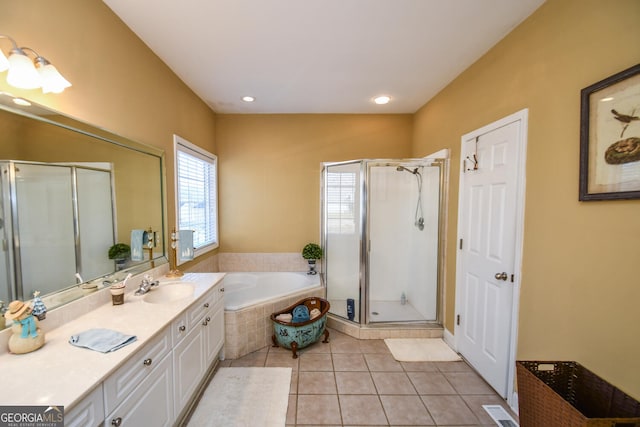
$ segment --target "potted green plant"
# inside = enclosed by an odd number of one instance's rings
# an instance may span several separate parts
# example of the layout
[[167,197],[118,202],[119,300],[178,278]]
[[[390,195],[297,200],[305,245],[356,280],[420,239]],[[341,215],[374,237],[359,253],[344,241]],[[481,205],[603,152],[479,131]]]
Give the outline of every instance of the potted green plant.
[[130,256],[130,246],[124,243],[117,243],[109,248],[108,255],[109,259],[115,260],[116,266],[116,270],[120,270],[123,269],[127,258]]
[[309,266],[309,270],[307,274],[312,275],[318,274],[315,269],[316,265],[316,260],[322,259],[323,253],[322,248],[318,245],[314,243],[309,243],[305,245],[302,251],[302,257],[308,261]]

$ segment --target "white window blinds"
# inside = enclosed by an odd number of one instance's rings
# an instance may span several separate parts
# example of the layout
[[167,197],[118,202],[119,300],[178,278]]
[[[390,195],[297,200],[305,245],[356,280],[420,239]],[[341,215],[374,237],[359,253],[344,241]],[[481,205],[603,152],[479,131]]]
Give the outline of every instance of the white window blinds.
[[217,247],[218,241],[217,194],[217,157],[210,153],[175,136],[176,173],[177,221],[179,230],[194,230],[194,246],[197,254],[198,250],[210,246]]
[[327,229],[329,233],[342,234],[352,234],[356,232],[356,226],[355,215],[358,209],[355,205],[356,193],[356,173],[352,172],[331,172],[327,174]]

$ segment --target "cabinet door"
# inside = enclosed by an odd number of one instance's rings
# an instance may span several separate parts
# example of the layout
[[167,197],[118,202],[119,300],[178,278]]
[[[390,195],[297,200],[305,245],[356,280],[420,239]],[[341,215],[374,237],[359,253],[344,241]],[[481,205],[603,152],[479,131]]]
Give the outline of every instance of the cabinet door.
[[205,370],[204,357],[205,337],[201,330],[204,326],[197,324],[191,330],[188,334],[173,350],[175,396],[174,400],[175,404],[175,412],[178,416],[182,410],[189,401],[192,395],[199,383]]
[[173,374],[171,357],[167,355],[141,383],[135,390],[105,421],[105,425],[110,426],[130,427],[151,426],[171,426],[174,421],[174,415],[172,402],[173,396]]
[[104,417],[103,392],[102,385],[99,385],[86,397],[69,411],[65,412],[64,423],[65,427],[90,427],[103,425]]
[[214,307],[214,309],[207,315],[209,319],[205,328],[206,340],[206,347],[205,358],[207,369],[211,365],[220,349],[222,348],[224,340],[224,309],[223,302],[219,301]]

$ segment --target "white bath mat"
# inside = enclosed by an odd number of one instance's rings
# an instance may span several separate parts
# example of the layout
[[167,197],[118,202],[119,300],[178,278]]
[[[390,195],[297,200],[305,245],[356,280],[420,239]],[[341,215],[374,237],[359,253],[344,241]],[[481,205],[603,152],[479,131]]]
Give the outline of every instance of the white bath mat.
[[188,423],[188,427],[201,427],[205,426],[218,427],[281,427],[285,426],[292,368],[251,368],[220,368],[209,384]]
[[434,362],[443,361],[458,361],[462,358],[457,354],[440,338],[420,338],[416,339],[394,338],[389,338],[384,340],[387,346],[390,350],[396,360],[406,362],[411,362],[430,361]]

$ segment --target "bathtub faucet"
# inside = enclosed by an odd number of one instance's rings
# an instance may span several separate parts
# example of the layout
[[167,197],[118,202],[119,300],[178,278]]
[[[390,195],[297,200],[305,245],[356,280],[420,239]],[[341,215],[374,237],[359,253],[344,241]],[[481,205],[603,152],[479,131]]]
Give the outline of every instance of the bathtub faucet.
[[145,275],[139,287],[135,292],[135,295],[139,296],[145,294],[150,291],[152,287],[155,287],[159,285],[159,281],[157,280],[153,281],[152,277],[149,275]]

